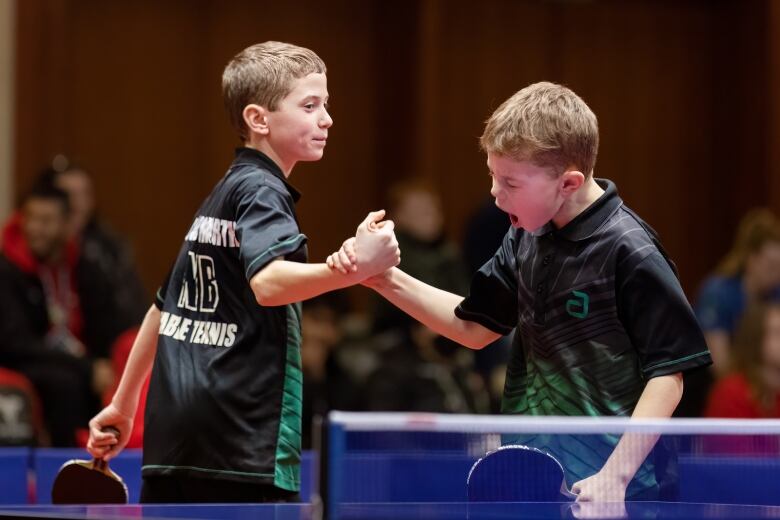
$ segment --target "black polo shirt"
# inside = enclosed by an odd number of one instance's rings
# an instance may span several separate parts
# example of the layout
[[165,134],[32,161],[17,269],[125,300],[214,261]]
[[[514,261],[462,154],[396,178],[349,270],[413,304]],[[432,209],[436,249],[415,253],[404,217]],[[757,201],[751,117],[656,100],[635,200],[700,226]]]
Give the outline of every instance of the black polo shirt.
[[[560,230],[550,223],[533,233],[512,227],[497,252],[474,276],[468,297],[456,308],[457,317],[477,322],[501,335],[516,330],[507,370],[502,407],[504,413],[548,415],[630,416],[649,378],[709,365],[711,360],[703,335],[674,271],[653,230],[623,204],[612,181],[596,180],[606,193]],[[598,469],[603,461],[580,461],[581,473],[588,474],[587,465]],[[607,456],[615,444],[611,441],[602,447]]]
[[276,258],[306,262],[306,237],[299,231],[294,206],[299,197],[276,164],[259,151],[246,148],[237,150],[235,160],[197,212],[170,273],[157,294],[156,303],[162,313],[157,350],[146,407],[143,475],[180,475],[270,484],[293,492],[299,489],[301,410],[300,304],[274,307],[259,306],[249,284],[251,277]]

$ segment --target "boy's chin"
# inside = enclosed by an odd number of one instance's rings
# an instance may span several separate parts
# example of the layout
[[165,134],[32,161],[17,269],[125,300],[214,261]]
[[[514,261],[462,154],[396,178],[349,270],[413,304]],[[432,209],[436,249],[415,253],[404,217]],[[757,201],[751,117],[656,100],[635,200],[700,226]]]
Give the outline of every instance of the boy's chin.
[[300,160],[304,162],[311,162],[318,161],[323,158],[324,154],[324,150],[318,150],[320,151],[310,153],[305,157],[301,159]]

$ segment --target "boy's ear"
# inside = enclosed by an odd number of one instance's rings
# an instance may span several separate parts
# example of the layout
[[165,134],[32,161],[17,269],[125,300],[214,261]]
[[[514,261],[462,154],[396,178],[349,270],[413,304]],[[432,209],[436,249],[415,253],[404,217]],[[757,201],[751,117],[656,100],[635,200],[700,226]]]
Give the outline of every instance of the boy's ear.
[[562,190],[565,195],[570,195],[578,190],[585,182],[585,175],[580,171],[573,169],[569,169],[564,172],[562,176]]
[[267,135],[269,131],[268,120],[267,116],[268,112],[264,107],[256,104],[248,104],[243,111],[243,119],[250,133],[253,133],[261,135]]

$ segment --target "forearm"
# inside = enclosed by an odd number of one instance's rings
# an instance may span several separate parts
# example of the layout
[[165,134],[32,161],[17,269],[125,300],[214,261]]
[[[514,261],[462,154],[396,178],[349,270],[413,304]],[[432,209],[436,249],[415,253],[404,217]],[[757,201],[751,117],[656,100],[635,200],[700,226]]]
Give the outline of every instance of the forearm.
[[362,278],[357,274],[341,274],[328,268],[326,264],[313,264],[293,262],[282,260],[274,260],[251,278],[250,285],[258,303],[264,306],[278,306],[306,300],[330,291],[347,287],[360,282]]
[[454,311],[463,298],[457,295],[436,288],[422,282],[394,267],[385,276],[373,278],[367,285],[376,291],[394,305],[434,331],[456,342],[473,349],[479,349],[497,339],[500,335],[474,322],[462,320],[456,316]]
[[[650,379],[641,395],[631,418],[670,418],[682,397],[683,387],[682,373],[678,373]],[[628,484],[655,445],[659,437],[658,433],[641,434],[637,433],[624,434],[602,470],[619,478],[622,483]]]
[[135,413],[142,387],[151,370],[156,352],[161,313],[155,306],[151,306],[145,317],[134,342],[126,365],[116,392],[112,400],[115,407],[123,413],[132,417]]

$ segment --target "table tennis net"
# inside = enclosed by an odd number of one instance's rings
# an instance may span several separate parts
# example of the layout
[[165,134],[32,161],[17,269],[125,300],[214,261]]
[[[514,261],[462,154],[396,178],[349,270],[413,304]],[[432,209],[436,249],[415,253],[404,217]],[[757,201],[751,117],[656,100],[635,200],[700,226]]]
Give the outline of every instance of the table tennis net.
[[[331,503],[469,501],[467,478],[475,463],[488,453],[507,445],[529,446],[553,455],[563,467],[566,488],[601,471],[602,478],[595,482],[610,491],[613,480],[637,468],[626,488],[626,500],[652,500],[736,504],[780,505],[780,420],[718,420],[696,419],[635,420],[624,418],[548,417],[332,412],[328,422],[327,461],[328,497]],[[519,478],[519,471],[508,467],[480,477],[491,479],[486,488],[511,489],[505,496],[511,496],[518,487],[534,485],[535,476]],[[612,455],[620,442],[620,451]]]

